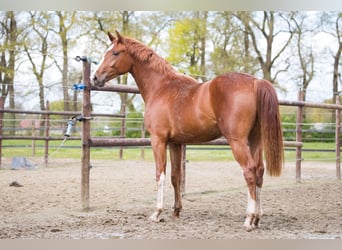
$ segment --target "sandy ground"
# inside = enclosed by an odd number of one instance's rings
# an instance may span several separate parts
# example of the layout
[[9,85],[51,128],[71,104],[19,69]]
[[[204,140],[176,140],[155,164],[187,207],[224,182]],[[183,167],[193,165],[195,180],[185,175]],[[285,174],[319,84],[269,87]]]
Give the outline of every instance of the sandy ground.
[[[26,239],[200,239],[311,239],[342,239],[342,180],[335,180],[335,163],[303,162],[302,183],[296,183],[294,163],[286,164],[283,174],[280,178],[265,177],[264,186],[262,193],[262,204],[264,213],[260,229],[246,233],[242,226],[247,203],[246,186],[240,169],[235,162],[191,162],[187,164],[186,195],[183,200],[183,209],[180,219],[174,221],[171,216],[173,201],[173,191],[170,180],[170,166],[167,172],[165,211],[162,216],[164,220],[159,223],[150,222],[148,218],[155,206],[156,190],[154,163],[139,161],[93,161],[90,178],[90,211],[83,211],[81,206],[80,183],[81,168],[78,160],[57,160],[45,168],[37,168],[33,170],[16,170],[4,169],[0,170],[0,238],[5,239],[13,238]],[[9,166],[11,159],[3,159],[3,167]],[[17,181],[22,187],[9,186],[13,181]]]

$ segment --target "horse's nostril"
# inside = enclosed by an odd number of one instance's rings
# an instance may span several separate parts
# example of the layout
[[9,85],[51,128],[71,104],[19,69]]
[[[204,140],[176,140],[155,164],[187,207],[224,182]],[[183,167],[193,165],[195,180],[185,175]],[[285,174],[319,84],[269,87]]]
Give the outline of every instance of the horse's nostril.
[[95,85],[96,84],[98,83],[98,79],[97,79],[96,75],[93,75],[91,78],[91,83]]

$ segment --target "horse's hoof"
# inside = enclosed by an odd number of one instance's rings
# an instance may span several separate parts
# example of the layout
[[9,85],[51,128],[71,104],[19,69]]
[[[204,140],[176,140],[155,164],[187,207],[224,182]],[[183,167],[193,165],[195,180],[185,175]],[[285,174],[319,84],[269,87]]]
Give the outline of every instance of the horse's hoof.
[[173,214],[172,217],[175,221],[176,220],[180,218],[179,215],[177,216]]
[[151,215],[149,218],[150,221],[155,222],[160,222],[158,217],[154,216],[156,215]]
[[163,218],[151,218],[152,217],[151,215],[150,219],[151,222],[160,223],[161,222],[165,222],[165,219]]
[[244,225],[244,227],[246,231],[246,232],[250,232],[254,230],[255,229],[256,229],[255,225]]
[[248,233],[249,232],[250,232],[254,230],[259,228],[260,216],[261,215],[257,215],[253,214],[251,215],[247,215],[246,219],[243,225]]
[[257,228],[258,226],[253,223],[251,223],[251,222],[247,220],[244,224],[243,227],[244,225],[244,227],[247,232],[250,232]]
[[172,214],[172,217],[177,218],[179,218],[180,214],[181,208],[177,208],[176,210],[175,208]]
[[179,212],[178,214],[172,213],[172,220],[174,221],[178,221],[180,219]]
[[149,218],[150,220],[150,221],[158,223],[161,222],[165,222],[165,219],[161,218],[159,218],[159,214],[157,213],[152,214]]

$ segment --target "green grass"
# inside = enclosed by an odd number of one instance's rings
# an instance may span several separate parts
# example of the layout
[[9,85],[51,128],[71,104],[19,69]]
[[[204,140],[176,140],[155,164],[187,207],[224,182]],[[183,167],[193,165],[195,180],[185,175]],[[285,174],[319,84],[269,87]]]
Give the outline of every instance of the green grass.
[[[234,159],[231,150],[225,150],[225,146],[196,146],[190,145],[187,150],[187,160],[192,161],[233,161]],[[67,140],[62,148],[56,151],[62,141],[53,141],[49,142],[49,157],[54,158],[69,158],[80,159],[82,153],[80,141]],[[304,143],[303,150],[318,150],[322,149],[327,150],[332,150],[332,152],[309,151],[311,152],[303,151],[302,154],[302,159],[308,160],[335,161],[335,143]],[[10,158],[16,156],[32,157],[32,141],[28,140],[3,140],[2,145],[2,157],[6,157]],[[118,160],[120,150],[117,146],[112,148],[91,148],[91,159]],[[124,148],[123,159],[128,160],[141,160],[141,148]],[[34,156],[39,157],[44,157],[44,141],[36,141],[35,143],[36,147]],[[295,161],[296,157],[295,148],[287,148],[293,151],[285,151],[285,157],[286,161]],[[150,147],[145,147],[145,160],[149,161],[153,161],[153,154]]]
[[[302,158],[306,161],[335,161],[336,158],[335,153],[335,143],[311,142],[307,142],[303,144],[302,151]],[[295,148],[289,148],[287,148],[292,150],[290,151],[286,151],[285,153],[285,157],[286,161],[295,161],[296,159],[296,155]],[[329,152],[325,151],[329,150]]]

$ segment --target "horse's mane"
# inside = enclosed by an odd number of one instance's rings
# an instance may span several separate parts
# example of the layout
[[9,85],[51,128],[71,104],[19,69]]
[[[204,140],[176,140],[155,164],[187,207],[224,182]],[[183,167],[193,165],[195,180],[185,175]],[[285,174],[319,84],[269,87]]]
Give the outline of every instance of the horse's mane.
[[124,44],[127,50],[134,58],[143,63],[149,63],[151,68],[156,70],[161,73],[171,72],[175,73],[176,72],[170,64],[163,58],[158,55],[155,51],[138,41],[132,38],[129,38],[125,37],[124,42]]

